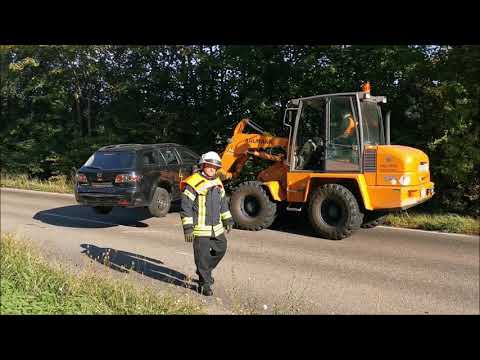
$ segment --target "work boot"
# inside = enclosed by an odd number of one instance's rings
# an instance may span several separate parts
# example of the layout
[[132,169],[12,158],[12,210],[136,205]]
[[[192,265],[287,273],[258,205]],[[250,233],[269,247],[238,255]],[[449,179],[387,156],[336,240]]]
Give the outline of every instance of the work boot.
[[[202,280],[199,272],[197,270],[196,273],[199,278],[198,282],[200,285],[203,284],[203,280]],[[214,283],[214,279],[211,275],[211,282],[212,284]]]
[[205,284],[200,287],[200,293],[205,296],[212,296],[213,294],[213,292],[209,285],[208,285]]

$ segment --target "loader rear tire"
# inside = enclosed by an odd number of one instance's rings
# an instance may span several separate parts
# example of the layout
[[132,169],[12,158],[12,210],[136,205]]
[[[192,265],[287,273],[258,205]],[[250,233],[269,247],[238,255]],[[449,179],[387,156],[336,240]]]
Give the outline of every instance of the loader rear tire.
[[362,223],[363,215],[360,210],[357,200],[350,190],[343,186],[338,184],[327,184],[318,188],[313,192],[308,205],[308,215],[310,223],[316,232],[322,237],[333,240],[340,240],[350,236],[355,231],[359,229]]
[[274,221],[277,213],[277,204],[270,199],[261,182],[255,181],[248,181],[239,185],[230,197],[230,211],[234,221],[239,229],[255,231],[270,227]]

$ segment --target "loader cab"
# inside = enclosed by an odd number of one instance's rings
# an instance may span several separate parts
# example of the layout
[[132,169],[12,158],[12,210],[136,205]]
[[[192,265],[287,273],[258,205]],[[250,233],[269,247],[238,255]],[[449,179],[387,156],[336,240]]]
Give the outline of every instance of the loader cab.
[[386,102],[385,97],[372,97],[368,91],[350,93],[330,94],[297,99],[291,102],[287,113],[292,122],[284,121],[285,125],[290,126],[289,144],[288,155],[290,171],[299,172],[361,172],[363,167],[362,160],[364,146],[385,144],[385,139],[381,111],[378,102]]

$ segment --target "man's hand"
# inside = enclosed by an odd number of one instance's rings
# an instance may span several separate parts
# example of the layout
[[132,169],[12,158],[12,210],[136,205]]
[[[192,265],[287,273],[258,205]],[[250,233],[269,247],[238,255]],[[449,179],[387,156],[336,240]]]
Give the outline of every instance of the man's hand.
[[230,225],[226,225],[226,232],[228,233],[233,229],[233,225],[229,224]]
[[193,242],[194,238],[195,237],[193,231],[192,233],[188,233],[184,235],[185,239],[185,242],[189,243]]

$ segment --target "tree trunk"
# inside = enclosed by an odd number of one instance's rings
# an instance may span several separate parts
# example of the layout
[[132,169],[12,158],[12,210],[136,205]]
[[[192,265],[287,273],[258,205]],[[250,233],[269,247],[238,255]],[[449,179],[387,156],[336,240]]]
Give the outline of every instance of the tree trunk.
[[77,123],[79,124],[81,132],[81,136],[84,137],[86,136],[86,128],[83,117],[82,116],[81,110],[80,97],[78,93],[75,93],[74,98],[75,96],[75,102],[77,118]]
[[91,101],[89,96],[87,99],[87,132],[88,136],[91,136],[92,132],[91,115]]

